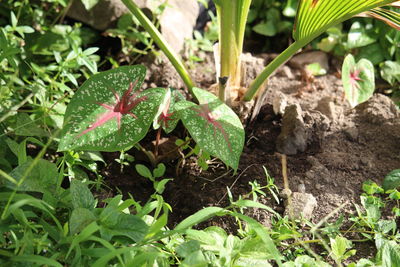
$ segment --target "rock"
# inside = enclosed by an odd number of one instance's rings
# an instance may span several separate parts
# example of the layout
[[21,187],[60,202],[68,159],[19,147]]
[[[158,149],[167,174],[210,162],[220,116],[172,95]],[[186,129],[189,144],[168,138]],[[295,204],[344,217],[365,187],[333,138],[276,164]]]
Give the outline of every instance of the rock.
[[196,0],[169,0],[167,6],[162,15],[160,19],[161,31],[163,35],[172,48],[177,52],[181,51],[184,45],[186,39],[191,39],[196,22],[199,12],[199,6]]
[[299,105],[291,105],[286,107],[284,115],[283,115],[281,132],[277,139],[277,145],[276,143],[277,151],[280,153],[288,155],[294,155],[299,152],[303,152],[306,150],[307,142],[307,133],[302,116],[302,111]]
[[361,117],[364,120],[374,124],[380,124],[393,121],[397,121],[400,117],[400,113],[397,108],[393,101],[388,97],[381,94],[376,94],[365,102],[357,106],[356,109],[357,115]]
[[289,66],[285,65],[284,65],[280,67],[279,67],[276,72],[277,75],[283,77],[287,78],[291,80],[295,79],[295,75],[294,75],[292,70]]
[[328,56],[325,52],[319,51],[313,51],[309,52],[301,53],[293,57],[290,61],[290,63],[292,63],[298,66],[302,66],[314,63],[319,63],[320,66],[324,69],[328,71],[329,69],[329,60]]
[[[249,53],[245,53],[241,55],[241,87],[239,91],[237,96],[233,94],[234,95],[229,96],[234,99],[238,97],[240,98],[243,96],[250,84],[264,68],[265,64],[265,60],[262,58],[253,56]],[[259,113],[260,109],[264,105],[266,94],[266,84],[265,82],[258,92],[255,101],[251,105],[245,104],[241,100],[240,102],[232,105],[241,106],[242,111],[240,111],[241,118],[240,118],[242,122],[247,121],[250,117],[250,121],[253,121]]]
[[311,165],[311,169],[306,172],[305,175],[308,179],[309,180],[313,181],[317,176],[320,182],[321,180],[329,183],[331,179],[331,173],[327,168],[326,166],[321,163],[318,159],[312,156],[308,156],[307,158],[307,162]]
[[[67,16],[79,21],[83,22],[98,30],[103,31],[110,27],[111,24],[124,14],[128,13],[129,11],[125,6],[122,1],[118,0],[102,0],[97,3],[94,7],[89,10],[86,9],[80,0],[75,0],[72,4],[68,11]],[[146,0],[135,0],[135,3],[141,8],[146,7]]]
[[316,108],[317,111],[319,111],[330,119],[334,121],[336,120],[336,110],[335,105],[331,97],[322,97],[324,98],[320,99]]
[[359,130],[355,127],[347,127],[349,128],[345,128],[343,131],[347,138],[351,141],[357,141],[359,136]]
[[292,191],[290,189],[286,189],[286,188],[284,189],[279,192],[279,196],[282,198],[286,200],[287,199],[292,195]]
[[[169,0],[167,6],[159,19],[160,19],[161,32],[169,44],[176,52],[180,52],[182,49],[186,38],[191,38],[199,11],[199,6],[196,0],[188,0],[184,1],[174,0]],[[69,17],[87,24],[98,30],[103,31],[111,27],[112,23],[116,21],[120,16],[129,12],[129,11],[120,0],[102,0],[87,12],[81,1],[74,1],[67,14]],[[137,5],[141,8],[146,8],[152,10],[156,8],[159,3],[155,1],[145,0],[134,0]]]
[[315,187],[316,190],[321,190],[325,187],[321,184],[319,183],[316,183],[314,187]]
[[309,143],[313,143],[318,144],[321,146],[325,138],[329,131],[332,124],[331,120],[325,115],[323,114],[319,111],[314,110],[310,110],[306,112],[304,112],[303,117],[305,127],[307,131],[308,144]]
[[299,185],[298,183],[298,190],[297,188],[298,192],[303,193],[307,192],[306,191],[306,188],[304,183],[300,183]]
[[273,110],[276,115],[281,114],[279,115],[283,115],[286,107],[288,105],[288,101],[287,96],[283,93],[279,91],[276,91],[272,102],[273,106]]
[[[242,66],[241,71],[241,78],[242,76],[241,85],[246,88],[251,84],[251,83],[257,76],[258,74],[262,72],[265,67],[265,61],[263,58],[259,57],[252,56],[250,53],[243,53],[240,58]],[[261,93],[263,92],[259,92],[258,95]]]
[[317,201],[315,197],[311,194],[307,193],[293,192],[291,198],[291,205],[287,205],[284,214],[289,216],[292,219],[299,219],[303,218],[307,220],[311,220],[314,209],[317,205]]

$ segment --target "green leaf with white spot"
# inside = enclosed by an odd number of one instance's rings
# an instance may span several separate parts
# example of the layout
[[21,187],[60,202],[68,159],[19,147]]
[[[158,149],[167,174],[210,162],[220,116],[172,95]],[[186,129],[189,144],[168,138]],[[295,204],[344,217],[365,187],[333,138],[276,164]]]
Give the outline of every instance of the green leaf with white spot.
[[180,101],[185,100],[184,96],[179,92],[170,88],[168,88],[160,105],[156,116],[153,122],[153,128],[156,129],[162,127],[167,134],[173,131],[176,127],[179,121],[179,117],[175,109],[175,104]]
[[374,69],[373,65],[370,61],[366,59],[361,59],[357,64],[354,58],[350,53],[345,59],[343,63],[342,70],[342,80],[346,98],[349,102],[352,107],[354,107],[361,103],[365,102],[372,96],[375,89],[375,82]]
[[184,124],[193,138],[199,146],[213,156],[217,157],[222,160],[225,164],[231,167],[236,171],[238,167],[240,156],[243,150],[245,133],[242,125],[236,114],[225,104],[214,95],[204,90],[197,88],[193,88],[193,91],[200,104],[199,105],[186,101],[182,101],[176,104],[176,109]]
[[[156,88],[140,91],[139,89],[144,79],[146,71],[145,67],[140,65],[126,66],[114,69],[93,75],[90,79],[85,82],[75,94],[68,106],[65,115],[65,122],[59,147],[59,151],[72,150],[111,151],[119,151],[131,146],[140,141],[147,133],[157,113],[161,101],[164,97],[166,90],[161,88]],[[124,98],[126,100],[124,112],[118,109],[118,103],[122,103]]]

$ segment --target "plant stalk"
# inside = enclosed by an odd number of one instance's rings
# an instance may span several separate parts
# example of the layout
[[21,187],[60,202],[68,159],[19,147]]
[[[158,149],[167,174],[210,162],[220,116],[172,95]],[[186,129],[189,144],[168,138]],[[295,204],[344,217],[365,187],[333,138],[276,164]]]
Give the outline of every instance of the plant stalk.
[[297,41],[293,43],[284,51],[276,57],[273,61],[268,64],[265,68],[256,78],[251,84],[249,88],[243,97],[243,101],[249,101],[253,99],[253,98],[264,83],[269,77],[272,74],[282,65],[288,61],[294,54],[308,43],[308,39],[306,40]]
[[188,72],[180,58],[173,50],[169,45],[162,35],[154,25],[147,17],[137,5],[131,0],[121,0],[130,11],[139,21],[142,27],[149,33],[151,37],[158,46],[168,58],[183,80],[192,96],[195,97],[192,91],[194,84]]
[[219,47],[220,61],[219,80],[227,80],[226,84],[219,82],[219,97],[221,101],[225,102],[231,98],[231,90],[234,88],[239,88],[241,83],[241,62],[240,58],[242,54],[244,35],[249,8],[250,8],[251,0],[232,0],[228,1],[224,0],[214,0],[216,7],[219,26]]

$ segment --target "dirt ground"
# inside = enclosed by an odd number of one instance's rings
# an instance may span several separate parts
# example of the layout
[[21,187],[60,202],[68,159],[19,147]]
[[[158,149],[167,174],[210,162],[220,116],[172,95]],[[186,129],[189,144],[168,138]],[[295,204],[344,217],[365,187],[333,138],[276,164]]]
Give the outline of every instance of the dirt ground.
[[[171,227],[183,219],[204,207],[213,206],[224,206],[228,204],[227,187],[231,190],[235,199],[251,190],[249,182],[257,180],[260,185],[266,185],[263,165],[274,179],[279,188],[283,188],[281,157],[277,152],[277,139],[282,129],[282,114],[274,114],[273,103],[280,92],[288,106],[295,104],[301,107],[300,115],[303,120],[305,144],[304,150],[288,156],[287,163],[290,189],[295,192],[300,190],[313,195],[318,202],[310,221],[317,223],[344,203],[346,205],[332,218],[337,218],[338,214],[355,213],[354,204],[359,203],[362,183],[369,180],[381,183],[385,175],[394,169],[400,168],[400,113],[391,100],[382,94],[376,94],[368,101],[351,110],[343,96],[341,81],[335,73],[340,67],[333,67],[332,61],[329,74],[315,78],[314,82],[305,85],[301,78],[301,71],[289,65],[276,73],[270,80],[264,105],[255,120],[246,127],[246,143],[241,159],[238,173],[234,175],[217,160],[211,161],[208,171],[201,171],[194,163],[194,159],[189,159],[183,167],[179,167],[179,176],[175,172],[179,159],[165,162],[170,176],[175,179],[167,185],[164,198],[172,207],[173,211],[169,218]],[[119,172],[119,164],[112,159],[118,157],[118,153],[107,153],[106,157],[110,163],[104,170],[105,182],[112,188],[118,187],[125,194],[131,193],[136,199],[144,201],[153,193],[152,185],[143,178],[137,176],[132,167],[125,167],[124,172]],[[171,66],[161,63],[146,63],[150,68],[145,86],[167,86],[182,88],[183,84]],[[215,82],[211,59],[207,57],[205,62],[192,71],[195,75],[195,79],[204,89]],[[236,223],[230,218],[217,218],[203,225],[218,225],[229,231],[236,228]],[[273,201],[271,195],[261,200],[283,215],[284,206]],[[261,222],[268,225],[270,214],[258,209],[251,214]],[[173,134],[179,137],[184,137],[184,129],[179,127]],[[263,64],[271,58],[267,55],[262,55],[258,62]],[[248,73],[253,77],[261,66],[256,66],[254,71]]]

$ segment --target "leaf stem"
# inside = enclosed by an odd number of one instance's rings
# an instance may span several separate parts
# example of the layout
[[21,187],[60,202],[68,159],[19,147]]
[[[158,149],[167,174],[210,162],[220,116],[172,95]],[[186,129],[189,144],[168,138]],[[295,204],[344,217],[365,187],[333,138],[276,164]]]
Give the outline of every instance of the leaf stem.
[[161,125],[157,131],[156,140],[156,142],[154,150],[154,156],[157,161],[159,149],[159,145],[161,134],[162,128]]
[[164,53],[170,61],[181,77],[188,88],[189,91],[192,96],[195,97],[192,91],[193,86],[194,88],[194,83],[185,67],[180,58],[173,50],[169,45],[162,35],[150,20],[146,16],[138,6],[131,0],[121,0],[130,11],[139,21],[141,25],[149,34],[155,42]]
[[293,43],[285,50],[280,54],[271,62],[270,62],[251,84],[249,88],[243,97],[243,101],[249,101],[253,98],[264,83],[270,76],[272,74],[282,65],[288,61],[297,51],[303,47],[308,43],[308,39],[304,40],[297,41]]
[[248,14],[251,2],[251,0],[231,0],[229,1],[215,1],[219,26],[219,43],[220,67],[219,78],[228,78],[227,84],[221,84],[221,80],[219,83],[219,97],[221,101],[226,102],[225,100],[230,100],[230,92],[231,88],[240,86],[241,80],[241,62],[240,58],[242,53],[245,28]]

